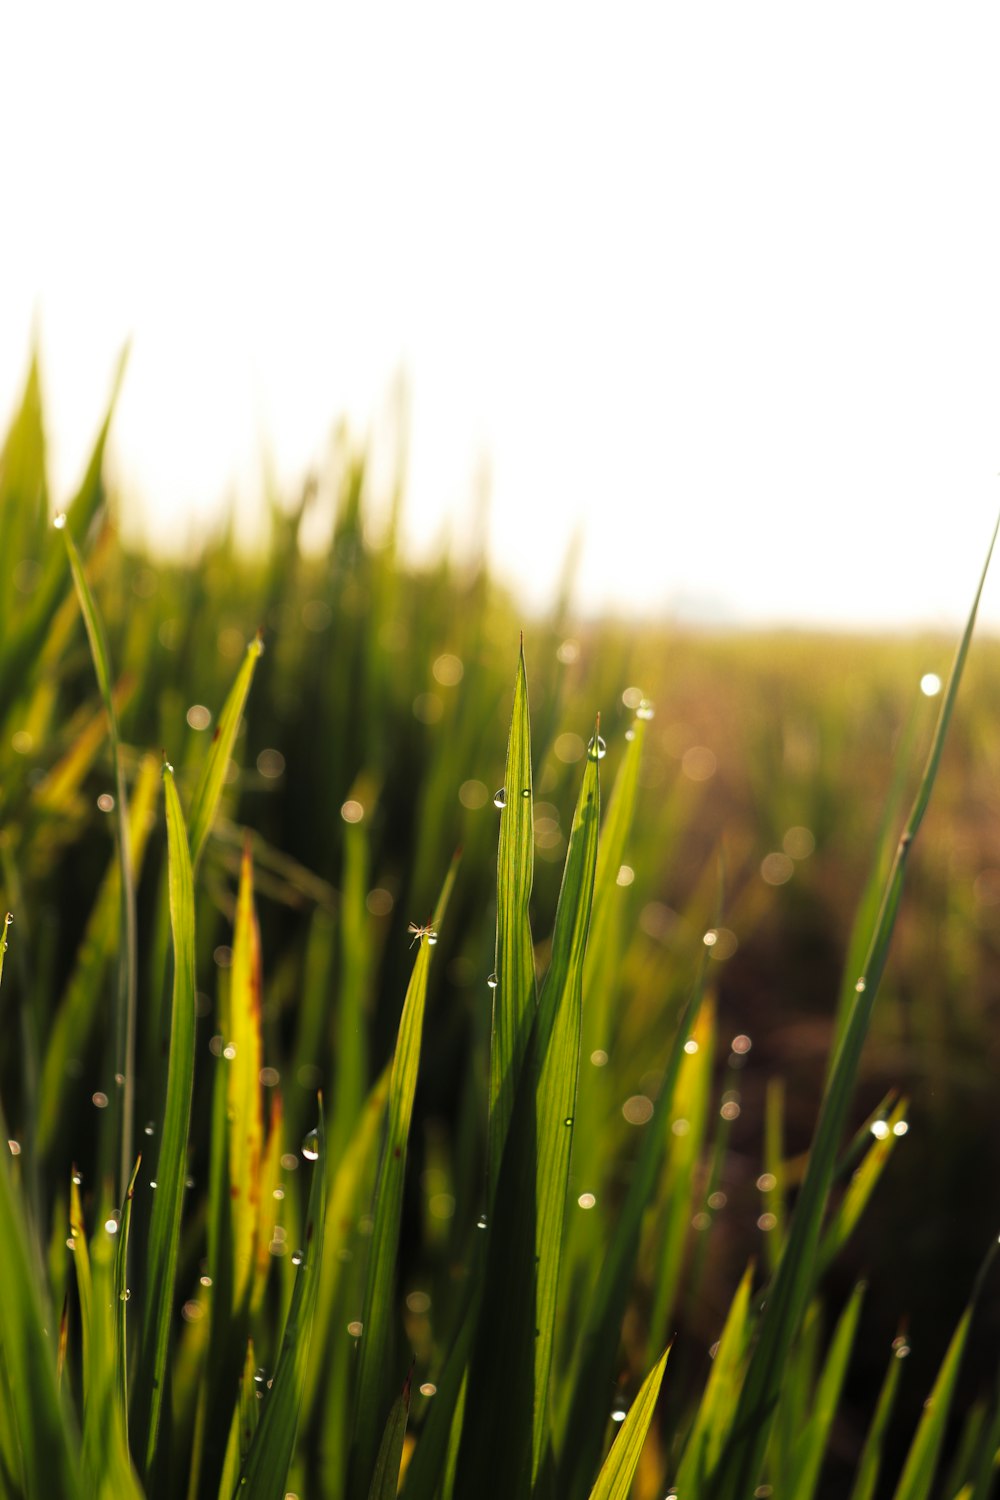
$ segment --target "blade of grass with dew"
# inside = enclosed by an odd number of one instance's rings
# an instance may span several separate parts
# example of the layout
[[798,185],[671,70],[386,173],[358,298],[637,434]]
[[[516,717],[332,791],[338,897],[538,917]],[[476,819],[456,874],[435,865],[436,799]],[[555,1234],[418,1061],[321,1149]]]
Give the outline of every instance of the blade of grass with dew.
[[565,863],[550,964],[531,1028],[490,1215],[479,1223],[486,1228],[485,1266],[456,1473],[456,1493],[526,1493],[532,1484],[548,1437],[548,1378],[554,1339],[555,1312],[578,1067],[583,964],[595,869],[599,820],[598,757],[587,760]]
[[748,1314],[754,1269],[752,1261],[747,1267],[728,1310],[725,1323],[693,1424],[687,1437],[675,1485],[678,1495],[699,1495],[705,1480],[717,1462],[741,1381],[752,1324]]
[[600,821],[599,719],[588,758],[572,827],[556,915],[551,958],[539,998],[536,1025],[539,1066],[536,1100],[536,1334],[532,1478],[536,1478],[550,1430],[549,1396],[573,1131],[576,1110],[582,1019],[583,979],[596,872]]
[[271,1500],[283,1494],[298,1427],[322,1259],[326,1203],[326,1151],[322,1096],[318,1100],[318,1124],[302,1154],[312,1161],[312,1174],[301,1258],[291,1257],[296,1274],[271,1390],[266,1393],[260,1418],[243,1467],[237,1491],[243,1500]]
[[[690,1054],[684,1053],[669,1108],[673,1118],[663,1168],[662,1187],[658,1197],[663,1209],[654,1216],[659,1220],[652,1238],[655,1269],[653,1304],[650,1316],[651,1335],[647,1335],[647,1354],[651,1356],[650,1344],[657,1345],[659,1335],[670,1326],[680,1290],[686,1249],[695,1208],[695,1181],[705,1139],[713,1077],[716,1025],[714,1002],[705,1000],[692,1032],[698,1048]],[[683,1121],[687,1126],[686,1132],[674,1133],[672,1124]],[[726,1100],[718,1111],[719,1119],[725,1119]]]
[[135,1450],[146,1478],[152,1473],[156,1460],[165,1383],[187,1163],[187,1150],[193,1086],[196,1000],[195,985],[195,932],[193,875],[187,836],[172,769],[165,761],[163,770],[168,846],[168,886],[173,948],[173,974],[170,1037],[165,1107],[156,1175],[158,1186],[153,1202],[149,1232],[143,1303],[141,1358],[133,1397],[132,1414]]
[[585,1493],[598,1460],[607,1414],[607,1392],[611,1388],[622,1323],[632,1282],[644,1216],[650,1203],[668,1138],[673,1100],[681,1065],[686,1056],[685,1045],[692,1034],[702,1006],[708,959],[704,949],[699,966],[667,1055],[659,1097],[652,1121],[644,1131],[633,1175],[608,1249],[601,1263],[596,1285],[587,1302],[587,1311],[570,1380],[571,1402],[560,1440],[560,1488],[567,1497]]
[[[0,1300],[0,1357],[5,1369],[11,1405],[18,1433],[24,1480],[28,1494],[60,1496],[69,1500],[78,1495],[78,1440],[66,1400],[57,1382],[53,1343],[45,1329],[53,1324],[50,1312],[44,1309],[38,1289],[42,1279],[35,1264],[10,1164],[12,1158],[7,1150],[0,1150],[0,1223],[5,1227],[0,1237],[0,1283],[5,1291]],[[0,948],[0,980],[3,972],[7,922]],[[0,1140],[8,1140],[6,1124],[0,1109]]]
[[407,1376],[401,1393],[391,1408],[382,1437],[368,1494],[368,1500],[395,1500],[399,1483],[400,1465],[409,1412],[412,1372]]
[[447,908],[457,870],[457,855],[444,882],[431,925],[432,932],[419,937],[419,947],[403,1006],[389,1084],[388,1123],[375,1198],[371,1244],[363,1314],[363,1331],[355,1401],[354,1440],[351,1453],[349,1494],[366,1495],[386,1412],[383,1400],[387,1381],[393,1379],[389,1366],[392,1328],[395,1315],[395,1279],[408,1139],[420,1059],[424,1014],[432,947]]
[[141,1153],[137,1158],[123,1199],[115,1248],[113,1284],[115,1394],[118,1403],[120,1427],[125,1450],[128,1451],[128,1352],[127,1307],[132,1295],[128,1283],[128,1255],[132,1208],[135,1185],[142,1159]]
[[256,1365],[253,1342],[248,1340],[245,1354],[237,1401],[234,1409],[230,1426],[222,1475],[218,1490],[218,1500],[230,1500],[236,1489],[241,1471],[249,1451],[258,1422],[258,1405],[255,1378]]
[[534,839],[532,799],[531,747],[526,672],[522,639],[516,675],[504,778],[497,862],[497,916],[490,1065],[490,1103],[488,1137],[488,1204],[493,1200],[528,1036],[536,1009],[536,984],[529,907],[533,881]]
[[210,1261],[212,1269],[211,1329],[198,1406],[192,1454],[191,1500],[201,1491],[212,1494],[223,1466],[232,1410],[232,1392],[236,1388],[247,1342],[262,1206],[262,1172],[264,1133],[261,1075],[262,1057],[261,1016],[261,944],[254,902],[254,869],[249,836],[241,857],[229,985],[222,988],[219,1025],[224,1044],[221,1058],[216,1060],[210,1189]]
[[[119,862],[115,858],[103,880],[93,906],[51,1032],[42,1067],[38,1127],[39,1151],[49,1153],[59,1128],[62,1082],[74,1061],[82,1057],[97,1019],[105,971],[118,943],[120,899]],[[157,758],[144,756],[129,808],[129,838],[131,866],[136,877],[142,869],[160,779]]]
[[120,733],[105,631],[77,549],[68,527],[64,525],[63,533],[70,566],[86,628],[95,673],[108,720],[115,791],[115,828],[119,870],[120,924],[119,968],[116,995],[114,1034],[115,1076],[121,1083],[120,1093],[116,1089],[116,1111],[118,1115],[120,1197],[125,1197],[133,1155],[137,965],[136,898],[129,834],[127,792],[120,750]]
[[188,819],[189,841],[192,869],[197,873],[204,846],[215,819],[228,766],[258,660],[263,652],[263,642],[259,633],[249,644],[242,664],[220,714],[213,737],[191,800]]
[[843,1198],[825,1227],[818,1254],[818,1274],[822,1275],[833,1261],[854,1230],[877,1185],[899,1140],[896,1128],[905,1124],[909,1101],[904,1098],[898,1102],[886,1122],[885,1134],[874,1138],[860,1165],[854,1172]]
[[585,980],[584,1030],[586,1056],[596,1049],[609,1050],[609,1016],[616,989],[616,979],[621,959],[617,944],[612,939],[612,915],[621,890],[617,882],[635,812],[646,723],[645,719],[637,719],[629,734],[608,803],[602,826],[595,879],[589,954]]
[[806,1176],[792,1218],[785,1249],[762,1319],[760,1332],[734,1418],[732,1432],[711,1492],[711,1500],[739,1500],[753,1488],[781,1383],[784,1364],[812,1286],[821,1223],[877,989],[884,970],[901,895],[909,853],[929,803],[970,644],[978,607],[997,533],[996,527],[947,685],[924,773],[890,870],[863,971],[825,1089]]
[[[366,1007],[374,963],[372,925],[367,906],[370,859],[370,818],[375,794],[372,788],[363,800],[367,815],[359,823],[343,825],[343,884],[340,914],[340,967],[338,997],[334,1022],[336,1029],[336,1084],[331,1140],[334,1158],[338,1160],[364,1104],[364,1092],[369,1074]],[[302,1061],[315,1062],[315,1055]]]
[[849,1359],[852,1351],[865,1287],[860,1282],[855,1288],[838,1322],[813,1399],[807,1425],[802,1432],[794,1462],[796,1474],[789,1500],[812,1500],[816,1490],[833,1420],[837,1409]]
[[928,1500],[940,1455],[971,1318],[971,1305],[963,1315],[953,1335],[929,1397],[926,1402],[898,1484],[894,1494],[894,1500]]
[[770,1182],[769,1186],[760,1188],[766,1205],[765,1211],[773,1214],[774,1224],[764,1241],[765,1266],[772,1276],[780,1261],[785,1242],[787,1222],[787,1192],[784,1151],[785,1084],[782,1078],[769,1078],[766,1088],[763,1171],[757,1183]]
[[619,1431],[590,1495],[590,1500],[628,1500],[633,1478],[652,1419],[669,1353],[669,1347],[647,1376]]
[[903,1361],[899,1351],[903,1336],[901,1333],[894,1342],[887,1369],[858,1464],[850,1500],[873,1500],[882,1460],[882,1453],[885,1436],[893,1411]]

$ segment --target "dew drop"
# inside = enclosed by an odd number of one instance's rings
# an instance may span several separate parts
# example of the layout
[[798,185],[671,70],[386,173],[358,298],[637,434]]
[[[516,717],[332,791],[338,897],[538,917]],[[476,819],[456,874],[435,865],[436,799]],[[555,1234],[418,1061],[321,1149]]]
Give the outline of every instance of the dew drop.
[[494,806],[499,809],[503,809],[506,804],[506,793],[505,788],[501,787],[495,793],[493,799]]
[[72,1175],[72,1181],[74,1185],[79,1186],[82,1184],[82,1175],[78,1171],[74,1171]]
[[317,1130],[312,1130],[305,1137],[302,1144],[302,1154],[305,1159],[311,1161],[317,1160],[319,1156],[319,1140]]
[[67,522],[67,518],[64,512],[58,512],[53,520],[53,525],[56,530],[63,530],[65,527]]
[[130,1300],[131,1294],[130,1288],[125,1287],[120,1294],[120,1299],[122,1302],[126,1302]]
[[634,729],[630,728],[625,733],[625,738],[627,742],[633,742],[635,739],[635,733]]
[[107,1233],[112,1235],[118,1233],[119,1227],[119,1217],[116,1210],[104,1223],[104,1227]]
[[643,698],[640,702],[636,710],[636,716],[638,720],[649,721],[655,717],[655,707],[649,699]]
[[438,935],[436,931],[431,930],[426,933],[426,938],[428,946],[433,946],[437,944],[438,940]]
[[477,1228],[484,1231],[487,1227],[487,1215],[482,1212],[477,1221]]
[[522,790],[521,797],[528,800],[531,796],[531,787],[526,787]]
[[292,1264],[297,1267],[303,1265],[305,1258],[304,1253],[300,1250],[296,1250],[291,1257]]
[[498,978],[495,972],[489,975],[487,979],[487,987],[494,991],[498,986]]
[[599,734],[591,737],[587,747],[588,759],[600,761],[606,754],[606,744],[603,738]]
[[155,1132],[155,1122],[149,1120],[144,1127],[144,1134],[147,1136],[152,1136]]
[[616,1423],[620,1423],[624,1421],[627,1414],[625,1409],[620,1406],[616,1406],[611,1413],[611,1420]]
[[363,1332],[363,1323],[359,1320],[355,1320],[347,1323],[347,1331],[353,1338],[359,1338]]
[[863,993],[866,988],[866,982],[864,977],[860,977],[855,984],[855,991],[858,993]]
[[572,1117],[566,1117],[563,1122],[565,1127],[572,1127],[574,1122]]

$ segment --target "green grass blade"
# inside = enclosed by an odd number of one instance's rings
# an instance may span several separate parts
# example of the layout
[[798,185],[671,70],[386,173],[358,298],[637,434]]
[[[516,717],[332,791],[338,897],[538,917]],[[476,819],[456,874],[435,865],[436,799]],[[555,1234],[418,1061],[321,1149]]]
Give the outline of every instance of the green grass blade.
[[127,1308],[132,1295],[128,1283],[128,1253],[132,1208],[135,1185],[142,1159],[141,1154],[137,1158],[126,1191],[120,1213],[119,1229],[115,1249],[113,1281],[115,1392],[118,1403],[122,1437],[126,1448],[128,1443],[128,1413]]
[[903,1362],[898,1352],[902,1338],[901,1334],[894,1344],[873,1417],[867,1433],[856,1473],[850,1500],[873,1500],[881,1464],[884,1439],[892,1415]]
[[908,1099],[903,1099],[898,1102],[885,1122],[885,1134],[880,1137],[873,1137],[871,1145],[853,1175],[842,1200],[825,1228],[818,1255],[818,1271],[821,1275],[832,1262],[852,1233],[872,1196],[893,1152],[899,1141],[894,1128],[905,1121],[908,1108]]
[[754,1268],[752,1262],[747,1268],[727,1313],[725,1324],[697,1412],[686,1442],[675,1486],[679,1495],[698,1495],[702,1490],[706,1477],[715,1466],[728,1428],[743,1372],[747,1342],[753,1325],[748,1315]]
[[928,1500],[943,1442],[951,1404],[970,1323],[971,1306],[964,1313],[953,1335],[930,1396],[926,1402],[893,1500]]
[[280,1351],[271,1388],[266,1394],[260,1419],[244,1465],[237,1491],[242,1500],[274,1500],[283,1495],[298,1427],[323,1250],[326,1200],[326,1149],[322,1102],[320,1098],[317,1131],[311,1133],[307,1159],[312,1159],[312,1175],[304,1235],[299,1256],[293,1256],[295,1280],[281,1341]]
[[533,946],[528,910],[533,881],[534,839],[532,799],[531,749],[526,675],[522,642],[516,675],[503,792],[497,863],[497,919],[493,1001],[493,1022],[490,1060],[489,1167],[488,1203],[493,1201],[527,1040],[535,1013],[536,991]]
[[263,651],[263,643],[259,634],[248,646],[245,657],[218,719],[212,742],[202,768],[191,800],[188,822],[192,868],[197,871],[207,838],[216,816],[227,769],[232,753],[257,662]]
[[536,1309],[535,1376],[532,1477],[536,1477],[550,1429],[548,1402],[578,1080],[583,996],[583,976],[596,871],[600,817],[599,760],[595,752],[588,758],[573,823],[556,916],[551,959],[539,999],[536,1027],[540,1062],[536,1102]]
[[367,1500],[395,1500],[398,1488],[400,1465],[409,1411],[411,1378],[408,1374],[402,1391],[390,1410],[379,1449]]
[[644,1132],[635,1168],[609,1247],[601,1263],[596,1285],[587,1302],[587,1310],[572,1378],[572,1397],[561,1445],[561,1486],[566,1495],[582,1494],[593,1473],[600,1450],[621,1327],[634,1272],[643,1219],[651,1201],[670,1132],[674,1096],[681,1067],[686,1058],[685,1045],[693,1031],[702,1006],[708,960],[703,951],[696,980],[692,986],[669,1049],[653,1120]]
[[194,1070],[195,1007],[195,925],[192,869],[186,830],[171,766],[165,763],[163,772],[168,842],[168,888],[173,947],[173,981],[169,1055],[165,1105],[150,1226],[143,1303],[141,1366],[133,1404],[134,1443],[145,1475],[151,1474],[155,1465],[165,1381],[183,1203]]
[[628,1500],[633,1478],[653,1415],[669,1353],[669,1347],[647,1376],[619,1431],[590,1495],[590,1500]]
[[[69,1500],[78,1495],[78,1441],[64,1395],[56,1380],[55,1325],[39,1294],[40,1274],[32,1253],[11,1166],[12,1159],[5,1148],[0,1150],[0,1255],[0,1359],[5,1367],[9,1397],[18,1433],[26,1489],[29,1496],[57,1496]],[[7,1140],[6,1124],[0,1111],[0,1139]],[[0,947],[0,975],[4,964]],[[52,1337],[44,1330],[53,1328]]]
[[[371,1246],[365,1294],[349,1493],[366,1495],[386,1414],[385,1396],[387,1381],[391,1382],[390,1351],[395,1312],[395,1281],[408,1139],[420,1059],[426,993],[433,945],[430,934],[419,938],[419,947],[403,1006],[389,1086],[388,1126],[375,1197]],[[458,864],[454,861],[446,877],[431,926],[435,935],[447,908]]]
[[791,1223],[782,1260],[769,1295],[727,1448],[712,1492],[713,1500],[741,1500],[754,1486],[780,1388],[785,1361],[812,1289],[820,1228],[875,997],[884,970],[901,895],[909,853],[929,803],[970,644],[978,607],[997,533],[996,527],[945,691],[925,770],[892,864],[862,975],[857,982],[855,998],[827,1083],[805,1177]]
[[127,792],[120,751],[120,735],[106,634],[74,541],[64,520],[62,528],[71,570],[80,604],[100,692],[108,718],[115,789],[115,826],[118,855],[120,906],[120,942],[114,1030],[115,1072],[121,1090],[115,1097],[118,1114],[120,1196],[125,1197],[133,1155],[137,976],[136,898],[129,832]]
[[807,1425],[802,1434],[795,1457],[796,1479],[790,1500],[812,1500],[818,1483],[821,1467],[852,1349],[865,1288],[863,1284],[857,1284],[840,1318],[815,1392]]

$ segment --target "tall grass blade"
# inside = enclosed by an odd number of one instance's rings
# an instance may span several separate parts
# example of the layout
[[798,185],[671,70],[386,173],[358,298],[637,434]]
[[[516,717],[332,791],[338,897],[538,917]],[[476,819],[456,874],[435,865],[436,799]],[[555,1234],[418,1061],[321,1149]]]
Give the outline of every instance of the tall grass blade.
[[171,766],[165,762],[163,774],[168,842],[168,888],[173,947],[173,978],[169,1057],[162,1132],[156,1170],[157,1187],[152,1205],[143,1300],[141,1361],[132,1407],[135,1452],[141,1457],[142,1470],[147,1479],[154,1471],[160,1428],[173,1307],[173,1297],[187,1167],[187,1152],[194,1069],[195,1007],[195,923],[192,867],[186,830]]
[[[535,1390],[532,1473],[536,1477],[549,1433],[549,1387],[554,1341],[572,1141],[576,1107],[582,1021],[583,976],[596,872],[600,818],[599,758],[595,750],[588,758],[573,823],[556,916],[551,960],[538,1002],[536,1054],[540,1060],[536,1102],[537,1138],[536,1179],[536,1293]],[[593,744],[597,745],[600,726],[597,722]]]
[[596,1285],[587,1299],[586,1314],[572,1376],[572,1399],[561,1443],[561,1487],[567,1496],[580,1494],[592,1475],[600,1450],[621,1327],[634,1272],[643,1219],[651,1202],[670,1132],[674,1096],[681,1067],[685,1059],[685,1044],[692,1034],[702,1006],[708,960],[704,953],[666,1057],[661,1087],[652,1121],[645,1129],[627,1195],[598,1274]]
[[896,1351],[902,1340],[902,1334],[894,1343],[888,1366],[858,1464],[850,1500],[873,1500],[882,1460],[882,1451],[886,1432],[893,1412],[903,1361]]
[[760,1337],[754,1350],[727,1446],[712,1492],[713,1500],[739,1500],[754,1487],[780,1387],[785,1360],[811,1291],[821,1223],[874,1000],[884,970],[904,882],[909,853],[928,806],[970,644],[979,603],[997,534],[995,528],[969,615],[950,674],[924,773],[891,867],[864,968],[827,1083],[805,1178],[790,1226],[784,1253],[762,1317]]
[[197,872],[207,838],[215,819],[227,770],[257,663],[263,651],[263,642],[260,634],[248,645],[244,660],[220,714],[209,751],[203,764],[190,804],[188,823],[192,869]]
[[312,1159],[312,1172],[305,1228],[300,1250],[293,1258],[295,1278],[271,1389],[265,1393],[263,1408],[236,1491],[243,1500],[272,1500],[283,1495],[298,1427],[323,1250],[326,1201],[326,1148],[322,1101],[320,1097],[318,1122],[315,1132],[310,1133],[307,1159]]
[[860,1283],[854,1290],[840,1318],[815,1392],[807,1425],[801,1435],[794,1460],[796,1476],[790,1500],[813,1500],[820,1474],[820,1470],[854,1342],[865,1286]]
[[395,1309],[395,1279],[408,1139],[419,1065],[426,995],[433,943],[447,908],[457,869],[457,857],[447,874],[431,924],[433,932],[419,937],[419,947],[403,1006],[389,1084],[388,1125],[376,1192],[356,1395],[354,1437],[349,1493],[366,1495],[387,1410],[384,1400],[387,1382],[392,1380],[391,1348]]
[[952,1337],[931,1393],[925,1404],[899,1483],[894,1494],[894,1500],[928,1500],[941,1451],[958,1374],[968,1333],[972,1310],[970,1306],[963,1315]]
[[136,896],[129,833],[127,792],[120,751],[120,735],[106,634],[75,543],[65,523],[62,528],[70,566],[87,632],[96,677],[108,719],[115,790],[115,825],[119,870],[120,916],[120,944],[114,1032],[117,1122],[119,1134],[119,1181],[121,1198],[126,1195],[133,1155],[137,979]]
[[493,1021],[490,1059],[489,1168],[488,1203],[493,1200],[528,1036],[534,1018],[536,990],[533,946],[528,908],[533,882],[534,845],[531,752],[526,673],[522,640],[516,675],[503,790],[497,863],[497,918],[493,1002]]
[[628,1500],[634,1476],[653,1415],[669,1353],[669,1347],[647,1376],[619,1431],[590,1495],[590,1500]]

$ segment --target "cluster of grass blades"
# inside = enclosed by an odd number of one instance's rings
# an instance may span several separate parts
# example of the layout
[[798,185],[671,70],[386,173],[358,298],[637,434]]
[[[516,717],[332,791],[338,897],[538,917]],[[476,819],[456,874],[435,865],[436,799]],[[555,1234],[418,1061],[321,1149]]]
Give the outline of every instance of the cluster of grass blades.
[[[649,831],[638,815],[653,704],[636,694],[613,754],[607,718],[561,732],[563,679],[547,680],[533,720],[523,643],[511,693],[484,668],[461,703],[447,693],[483,659],[495,624],[484,579],[438,576],[414,591],[395,555],[396,494],[380,547],[364,544],[361,469],[344,457],[343,500],[321,577],[310,576],[301,632],[283,629],[303,587],[298,532],[308,502],[276,526],[268,566],[234,565],[224,541],[198,576],[175,572],[159,620],[147,564],[134,571],[128,610],[104,509],[101,435],[78,497],[50,527],[35,369],[0,459],[0,590],[13,620],[0,650],[5,732],[21,736],[3,798],[2,877],[17,919],[0,952],[0,1000],[15,1047],[0,1067],[6,1149],[0,1158],[0,1495],[302,1500],[628,1499],[817,1500],[864,1309],[865,1285],[855,1285],[827,1332],[825,1280],[880,1186],[906,1124],[906,1102],[890,1096],[864,1121],[851,1116],[861,1059],[900,906],[906,867],[932,793],[970,644],[982,580],[954,661],[913,805],[899,836],[900,776],[855,924],[815,1132],[804,1165],[787,1159],[782,1085],[769,1086],[760,1176],[764,1255],[732,1278],[710,1362],[674,1333],[704,1284],[735,1104],[720,1082],[714,946],[726,930],[729,871],[713,854],[694,884],[670,951],[636,947],[634,894],[667,828],[682,831],[684,808],[673,804]],[[896,1472],[888,1444],[907,1345],[900,1333],[854,1462],[850,1500],[988,1500],[1000,1441],[1000,1388],[957,1421],[955,1394],[988,1256]],[[441,634],[419,642],[433,678],[400,680],[405,637],[444,595],[464,614],[462,658]],[[275,644],[233,636],[241,591],[250,589]],[[92,785],[111,775],[97,805],[112,828],[102,867],[93,857]],[[491,800],[475,770],[498,764],[497,715],[510,720],[502,781]],[[277,813],[267,798],[282,774],[270,714],[295,765]],[[469,1001],[456,1017],[440,1002],[443,967]],[[452,836],[455,794],[467,815],[459,855]],[[212,630],[219,652],[200,652],[192,621]]]

